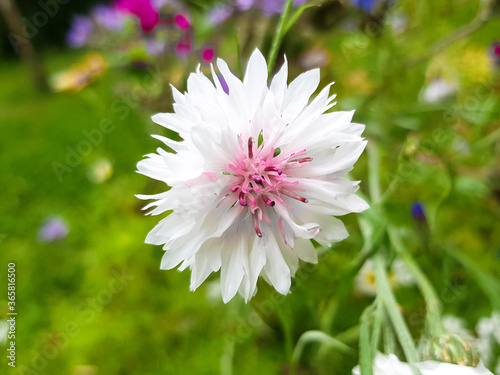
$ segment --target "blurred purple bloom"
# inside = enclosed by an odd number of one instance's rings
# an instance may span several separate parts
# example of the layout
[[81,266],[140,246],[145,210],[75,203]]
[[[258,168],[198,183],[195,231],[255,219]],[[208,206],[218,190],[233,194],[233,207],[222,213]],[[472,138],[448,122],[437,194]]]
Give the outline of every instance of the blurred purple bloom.
[[68,32],[67,36],[67,40],[68,44],[72,47],[82,47],[86,42],[88,37],[92,32],[93,28],[93,24],[91,20],[87,17],[78,15],[73,18],[72,23]]
[[491,51],[490,54],[494,64],[496,65],[500,65],[500,42],[494,42],[491,47]]
[[[377,4],[383,1],[384,0],[350,0],[354,5],[365,12],[369,13],[373,11],[373,10]],[[393,0],[388,0],[388,2],[392,1]]]
[[116,8],[122,11],[127,14],[130,14],[138,18],[141,28],[142,32],[148,33],[152,31],[158,23],[159,18],[159,14],[157,9],[153,5],[150,0],[117,0],[115,4]]
[[233,11],[234,10],[232,6],[227,4],[218,4],[212,8],[209,12],[208,17],[210,23],[214,25],[218,25],[223,22],[232,15]]
[[[236,4],[239,9],[243,11],[247,10],[251,8],[258,8],[262,10],[264,16],[270,16],[281,13],[283,10],[286,0],[236,0]],[[308,0],[294,0],[293,6],[300,6],[304,4]]]
[[166,5],[171,1],[169,0],[152,0],[152,4],[155,8],[159,10],[165,5]]
[[414,204],[413,202],[411,209],[411,213],[412,217],[415,221],[420,222],[426,221],[426,217],[425,213],[424,206],[421,202],[415,202]]
[[117,10],[118,9],[111,5],[97,5],[92,9],[91,14],[96,21],[107,29],[115,31],[121,30],[124,25],[124,15]]
[[40,242],[50,242],[65,238],[69,232],[68,228],[65,222],[61,218],[57,217],[48,218],[40,228],[38,234],[38,238]]
[[165,43],[157,40],[147,40],[146,43],[146,49],[149,54],[154,56],[156,55],[160,55],[164,53],[165,47]]

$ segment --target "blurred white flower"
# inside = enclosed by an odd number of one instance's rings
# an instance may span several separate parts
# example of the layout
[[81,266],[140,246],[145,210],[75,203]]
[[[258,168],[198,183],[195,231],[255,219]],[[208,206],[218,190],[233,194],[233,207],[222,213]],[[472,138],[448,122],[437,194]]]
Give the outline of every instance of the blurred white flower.
[[395,283],[398,286],[409,286],[415,284],[415,280],[409,271],[405,264],[403,260],[398,258],[394,260],[392,264],[391,269],[394,275]]
[[287,85],[287,66],[286,62],[268,87],[266,61],[257,49],[250,58],[243,82],[233,75],[224,61],[218,58],[217,65],[228,87],[223,87],[212,70],[213,83],[199,70],[189,76],[185,95],[173,89],[175,113],[161,113],[152,117],[155,122],[179,133],[184,141],[176,142],[161,136],[154,136],[176,152],[168,153],[160,148],[138,164],[138,172],[164,182],[172,188],[165,192],[150,196],[138,195],[142,199],[156,199],[144,208],[156,207],[150,214],[157,215],[173,209],[147,236],[146,243],[163,245],[165,252],[161,265],[161,269],[170,269],[180,265],[179,270],[191,269],[191,290],[195,290],[212,272],[221,271],[221,289],[224,302],[229,302],[238,291],[247,301],[255,294],[257,280],[260,275],[282,294],[287,294],[300,260],[317,263],[317,252],[311,242],[312,238],[327,246],[348,236],[343,223],[333,216],[362,211],[368,208],[367,203],[355,194],[359,183],[344,178],[365,148],[366,142],[361,136],[365,126],[351,123],[353,111],[324,113],[334,105],[334,96],[329,96],[330,84],[309,103],[310,97],[316,90],[320,80],[319,69],[308,71]]
[[[360,270],[355,279],[355,289],[364,294],[375,296],[377,293],[376,277],[372,260],[368,259]],[[412,285],[416,282],[408,271],[407,267],[401,259],[396,259],[393,263],[388,273],[389,282],[392,288],[395,288],[399,286],[405,286]]]
[[494,311],[491,317],[484,317],[479,320],[476,326],[476,331],[478,336],[477,345],[478,350],[481,354],[481,358],[487,363],[488,363],[492,360],[491,355],[492,357],[493,346],[500,344],[500,313]]
[[377,291],[375,271],[373,266],[373,262],[369,259],[365,261],[365,262],[355,279],[355,289],[365,294],[370,295],[376,295]]
[[[422,375],[494,375],[480,362],[477,367],[471,367],[433,361],[423,361],[415,364],[420,371]],[[393,354],[386,355],[379,353],[377,353],[373,366],[373,375],[412,375],[414,374],[409,364],[402,362]],[[357,365],[352,372],[353,375],[360,375],[360,369]]]
[[482,362],[479,362],[478,366],[474,367],[464,366],[453,364],[434,361],[426,361],[417,363],[417,366],[423,375],[486,375],[495,375],[486,368]]
[[455,94],[458,88],[456,84],[451,82],[440,80],[442,79],[435,79],[422,90],[421,94],[421,98],[424,102],[431,103],[436,103],[442,100]]
[[464,319],[451,315],[443,315],[442,321],[445,331],[451,334],[456,334],[466,338],[473,338],[470,332],[466,327],[466,323]]
[[[413,372],[408,364],[399,361],[399,360],[394,354],[384,355],[380,353],[377,353],[373,365],[373,375],[413,375]],[[359,375],[361,374],[359,365],[352,370],[352,375]]]
[[0,346],[4,346],[6,344],[7,340],[7,336],[9,328],[9,325],[7,321],[5,320],[1,320],[0,323]]
[[104,182],[111,177],[113,173],[113,169],[112,164],[109,159],[99,159],[92,164],[90,168],[88,176],[90,180],[94,183],[99,184]]

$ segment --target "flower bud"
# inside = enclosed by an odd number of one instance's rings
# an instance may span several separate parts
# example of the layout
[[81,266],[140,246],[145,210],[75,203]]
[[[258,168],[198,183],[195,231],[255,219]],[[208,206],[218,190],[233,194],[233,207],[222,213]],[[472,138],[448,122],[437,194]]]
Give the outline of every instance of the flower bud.
[[428,340],[421,346],[420,350],[421,358],[424,360],[432,360],[466,366],[476,367],[480,360],[478,352],[471,342],[461,336],[454,334],[445,334],[438,337],[435,337]]

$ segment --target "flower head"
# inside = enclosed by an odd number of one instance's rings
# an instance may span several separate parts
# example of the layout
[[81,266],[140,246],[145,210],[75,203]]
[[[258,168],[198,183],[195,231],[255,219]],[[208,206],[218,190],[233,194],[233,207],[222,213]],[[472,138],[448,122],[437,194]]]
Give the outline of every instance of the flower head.
[[51,242],[63,239],[67,236],[69,231],[65,221],[58,217],[49,217],[43,224],[40,228],[38,234],[38,238],[40,242]]
[[72,21],[70,28],[67,35],[67,41],[70,46],[75,48],[84,46],[87,41],[87,39],[92,32],[93,28],[93,24],[90,18],[83,16],[75,16]]
[[156,215],[172,210],[147,236],[146,243],[163,245],[165,252],[161,265],[161,269],[170,269],[180,265],[179,270],[191,269],[191,289],[195,290],[212,272],[221,271],[221,288],[223,299],[226,303],[238,292],[248,301],[256,291],[257,280],[260,275],[283,295],[289,292],[292,277],[297,270],[299,261],[317,262],[317,253],[309,239],[328,246],[347,237],[347,231],[340,220],[331,216],[363,211],[369,206],[355,194],[359,184],[344,178],[365,148],[366,142],[361,136],[365,126],[351,123],[353,112],[323,113],[335,104],[327,86],[309,104],[309,99],[319,84],[319,70],[307,71],[287,85],[287,62],[268,86],[266,61],[257,49],[250,58],[243,82],[233,75],[224,61],[218,58],[217,65],[228,87],[224,87],[212,69],[213,83],[199,71],[190,75],[187,84],[187,92],[182,94],[173,88],[175,113],[161,113],[152,117],[155,122],[179,133],[184,141],[176,142],[161,136],[154,136],[176,152],[171,154],[159,148],[157,154],[150,154],[138,164],[138,172],[164,182],[172,189],[156,195],[138,197],[142,199],[156,199],[144,208],[157,207],[149,213]]
[[109,30],[116,31],[123,29],[125,22],[124,18],[124,14],[119,11],[115,6],[111,5],[105,5],[99,4],[94,7],[91,11],[91,13],[96,22],[101,25],[105,28]]
[[[285,5],[286,0],[236,0],[236,5],[240,10],[245,11],[251,8],[257,8],[261,9],[264,16],[268,17],[276,14],[280,14],[283,10]],[[307,0],[293,0],[293,6],[297,7],[303,5]]]
[[155,28],[158,23],[159,17],[159,13],[150,0],[117,0],[115,4],[116,8],[126,14],[129,14],[137,18],[140,23],[141,29],[144,33],[149,33]]
[[[422,375],[446,375],[450,374],[457,375],[494,375],[481,362],[475,367],[459,365],[434,361],[422,361],[415,364]],[[415,374],[409,364],[402,362],[393,354],[385,355],[377,352],[373,365],[373,375],[410,375]],[[356,366],[351,373],[354,375],[360,375],[360,367]]]

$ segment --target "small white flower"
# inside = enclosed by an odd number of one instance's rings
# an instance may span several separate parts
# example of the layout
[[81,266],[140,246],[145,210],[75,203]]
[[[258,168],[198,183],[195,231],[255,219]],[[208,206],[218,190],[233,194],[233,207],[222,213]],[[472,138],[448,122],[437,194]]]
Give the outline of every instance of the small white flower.
[[478,350],[480,353],[481,357],[486,363],[490,362],[494,346],[500,344],[500,313],[497,312],[493,312],[491,317],[484,317],[479,320],[476,326],[476,331],[478,336],[477,345]]
[[187,81],[187,92],[183,94],[173,88],[174,113],[161,113],[152,117],[155,122],[179,133],[184,141],[176,142],[161,136],[154,136],[176,152],[168,153],[160,148],[138,164],[138,172],[164,182],[172,189],[156,195],[138,197],[142,199],[156,199],[144,208],[157,207],[150,213],[156,215],[172,210],[147,236],[146,243],[163,245],[165,252],[161,265],[161,269],[191,269],[191,290],[195,290],[212,272],[221,271],[221,291],[224,302],[229,302],[238,291],[247,301],[255,294],[257,280],[260,275],[282,294],[287,294],[300,260],[317,263],[317,253],[310,239],[327,246],[348,236],[343,223],[333,216],[362,211],[368,208],[367,202],[355,195],[359,183],[344,178],[365,148],[366,142],[361,136],[365,126],[351,123],[353,111],[324,113],[333,106],[334,96],[329,96],[330,85],[321,91],[315,99],[308,103],[320,80],[319,70],[312,70],[302,74],[287,86],[287,62],[268,85],[266,61],[257,49],[250,58],[243,82],[233,75],[224,61],[218,58],[217,65],[228,87],[223,87],[212,68],[213,83],[199,71],[192,73]]
[[[477,367],[471,367],[433,361],[423,361],[415,364],[420,371],[422,375],[494,375],[480,362]],[[384,355],[380,353],[377,353],[373,366],[373,375],[412,375],[414,374],[409,364],[400,361],[394,354]],[[360,369],[357,365],[352,371],[352,375],[360,375]]]
[[[414,375],[412,370],[410,366],[404,362],[400,362],[398,358],[394,354],[384,355],[380,353],[377,353],[373,365],[373,375]],[[352,375],[359,375],[361,374],[359,365],[352,370]]]
[[394,275],[396,286],[409,286],[414,285],[416,281],[406,266],[406,265],[402,259],[395,259],[391,267],[391,270]]
[[455,316],[451,315],[443,315],[442,319],[442,323],[446,332],[459,335],[463,337],[472,338],[470,331],[466,328],[466,324],[465,320]]
[[[375,296],[377,292],[376,278],[372,259],[368,259],[360,270],[355,279],[355,289],[364,294]],[[395,287],[412,285],[416,282],[409,272],[403,260],[399,259],[395,259],[388,273],[389,282],[392,288],[397,288]]]
[[[373,262],[369,259],[365,261],[365,262],[357,275],[355,279],[355,289],[359,291],[364,294],[375,296],[377,293],[376,277]],[[388,279],[391,280],[391,278]]]
[[112,164],[109,159],[99,159],[92,164],[89,171],[88,176],[91,181],[96,184],[100,184],[106,181],[112,176],[113,172],[113,168]]
[[421,95],[422,100],[428,103],[436,103],[446,98],[451,96],[456,93],[457,89],[457,85],[454,83],[446,81],[439,79],[435,79],[422,90]]
[[6,344],[7,340],[8,331],[9,329],[9,325],[7,321],[5,320],[1,320],[0,323],[0,346],[4,346]]

